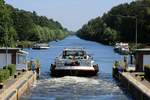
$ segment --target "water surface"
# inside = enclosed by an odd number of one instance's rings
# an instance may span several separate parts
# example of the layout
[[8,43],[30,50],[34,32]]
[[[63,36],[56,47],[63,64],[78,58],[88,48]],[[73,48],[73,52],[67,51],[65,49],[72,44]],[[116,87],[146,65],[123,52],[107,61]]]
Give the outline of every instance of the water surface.
[[[38,50],[26,49],[29,53],[30,51],[29,59],[38,58],[41,62],[41,74],[40,79],[36,81],[36,82],[32,87],[26,94],[21,97],[22,100],[132,100],[131,96],[127,93],[126,93],[119,87],[117,82],[112,78],[112,69],[113,63],[115,60],[122,59],[123,57],[115,53],[114,52],[112,47],[89,41],[82,40],[75,36],[70,36],[65,39],[61,41],[57,42],[51,42],[49,43],[51,47],[49,49],[45,50]],[[56,78],[49,75],[50,64],[54,61],[55,57],[59,55],[62,51],[63,49],[68,47],[82,47],[86,49],[88,53],[92,55],[95,61],[99,66],[100,71],[97,76],[89,77],[84,77],[68,76]]]

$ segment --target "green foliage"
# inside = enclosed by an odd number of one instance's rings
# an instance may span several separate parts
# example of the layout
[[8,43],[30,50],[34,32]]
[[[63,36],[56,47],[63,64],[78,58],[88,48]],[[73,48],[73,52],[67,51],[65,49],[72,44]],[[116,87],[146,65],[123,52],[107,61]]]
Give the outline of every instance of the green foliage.
[[101,17],[96,18],[91,20],[79,30],[77,35],[82,38],[86,39],[103,43],[108,44],[115,42],[121,41],[124,42],[135,42],[135,38],[136,22],[136,17],[137,19],[137,28],[138,38],[138,42],[145,43],[147,42],[148,44],[150,41],[150,0],[139,0],[137,1],[131,2],[130,4],[124,3],[126,4],[121,4],[117,6],[112,8],[108,13],[106,13]]
[[15,29],[17,32],[18,37],[16,38],[19,40],[29,40],[29,37],[31,33],[31,31],[33,27],[33,21],[29,15],[24,11],[20,10],[15,10],[15,8],[11,16],[14,22],[14,25]]
[[7,66],[7,67],[10,72],[10,76],[13,76],[16,72],[16,65],[12,64],[10,65]]
[[53,19],[48,19],[47,17],[43,16],[41,16],[37,15],[35,11],[31,12],[17,9],[9,5],[5,4],[4,0],[0,0],[0,46],[6,46],[14,47],[16,43],[16,41],[27,41],[42,42],[46,42],[58,39],[61,39],[67,36],[68,33],[66,29],[63,29],[63,28],[60,23],[56,22],[58,21],[53,21]]
[[103,19],[99,17],[95,19],[88,22],[88,24],[83,26],[82,29],[81,29],[76,33],[78,33],[77,35],[82,38],[89,40],[91,40],[99,42],[106,44],[111,44],[119,38],[117,37],[119,37],[117,32],[111,28],[109,27],[107,27],[106,23],[102,20]]
[[118,68],[119,64],[118,60],[117,62],[116,60],[114,63],[114,68]]
[[[12,25],[13,24],[13,20],[10,18],[11,12],[10,10],[3,0],[0,0],[0,45],[8,45],[8,46],[12,44],[14,39],[12,38],[14,38],[16,33]],[[6,42],[7,41],[9,42]]]
[[10,75],[10,71],[7,69],[5,69],[3,70],[4,74],[4,79],[8,80],[6,79],[8,79]]
[[22,48],[28,48],[33,46],[34,44],[34,42],[28,41],[17,41],[17,47]]
[[109,42],[109,44],[115,44],[113,43],[119,39],[119,35],[115,30],[110,28],[111,27],[109,27],[105,29],[104,32],[103,39],[105,43]]
[[8,69],[10,73],[10,76],[14,75],[16,72],[16,65],[12,64],[6,66],[4,66],[3,69]]
[[[24,41],[32,41],[43,42],[47,42],[51,40],[55,40],[57,37],[57,36],[60,32],[58,31],[61,30],[65,33],[63,33],[63,39],[66,35],[65,32],[60,23],[56,22],[51,19],[46,18],[48,17],[42,16],[38,16],[35,11],[33,13],[22,10],[20,10],[12,8],[13,13],[12,14],[11,16],[14,21],[14,25],[18,35],[17,39],[21,41],[23,40]],[[53,38],[51,34],[51,31],[55,31],[55,30],[59,33],[57,34],[56,32],[52,33],[54,35]]]
[[35,25],[33,31],[32,32],[32,36],[30,37],[31,41],[37,41],[38,39],[38,42],[46,42],[58,39],[62,39],[66,37],[68,34],[67,32],[61,29],[51,29],[47,27],[42,27],[38,25]]
[[3,82],[9,78],[10,74],[9,70],[7,69],[0,69],[0,82]]
[[3,69],[7,69],[7,66],[3,66]]
[[135,42],[135,37],[136,23],[136,19],[137,17],[137,22],[138,42],[144,43],[149,42],[150,42],[149,37],[150,39],[150,33],[149,35],[150,30],[149,25],[150,21],[149,17],[150,18],[149,10],[150,8],[150,1],[148,0],[143,0],[139,1],[133,2],[129,4],[122,4],[113,8],[106,14],[102,17],[104,21],[107,25],[115,30],[120,33],[121,39],[121,41]]

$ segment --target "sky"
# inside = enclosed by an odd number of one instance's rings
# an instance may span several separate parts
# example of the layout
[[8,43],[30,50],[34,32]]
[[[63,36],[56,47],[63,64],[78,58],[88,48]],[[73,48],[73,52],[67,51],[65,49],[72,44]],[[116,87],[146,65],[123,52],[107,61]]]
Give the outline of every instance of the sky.
[[125,3],[125,2],[129,3],[135,0],[5,0],[6,3],[12,5],[13,7],[29,11],[35,11],[39,14],[38,15],[46,16],[49,18],[51,18],[61,23],[63,27],[67,28],[67,29],[72,31],[76,31],[89,21],[91,19],[95,18],[99,16],[101,16],[106,12],[107,12],[113,7],[119,5],[117,4]]

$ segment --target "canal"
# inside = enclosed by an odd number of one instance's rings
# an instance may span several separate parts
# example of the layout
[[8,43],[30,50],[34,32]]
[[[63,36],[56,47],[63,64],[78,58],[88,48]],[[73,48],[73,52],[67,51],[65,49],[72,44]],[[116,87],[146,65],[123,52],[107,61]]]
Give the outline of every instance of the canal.
[[[28,92],[21,97],[21,100],[132,100],[131,95],[126,92],[119,87],[117,82],[112,78],[112,69],[113,63],[115,60],[122,59],[122,56],[119,55],[115,53],[114,52],[112,47],[93,42],[82,40],[75,36],[69,36],[63,40],[56,42],[50,42],[50,48],[47,50],[39,50],[25,49],[30,53],[29,55],[29,59],[33,59],[36,58],[40,60],[42,66],[41,67],[41,73],[40,78],[32,87]],[[82,47],[86,49],[88,53],[92,55],[93,56],[95,61],[99,64],[100,71],[97,76],[89,77],[85,77],[67,76],[58,78],[50,77],[50,71],[49,73],[50,65],[50,64],[54,61],[55,57],[59,55],[61,53],[63,49],[68,47]]]

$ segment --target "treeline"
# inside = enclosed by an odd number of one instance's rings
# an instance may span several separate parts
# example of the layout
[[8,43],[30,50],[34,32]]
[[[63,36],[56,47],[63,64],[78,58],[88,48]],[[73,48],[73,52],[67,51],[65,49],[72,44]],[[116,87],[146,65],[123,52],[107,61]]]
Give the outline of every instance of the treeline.
[[127,3],[118,5],[118,6],[112,8],[109,12],[105,13],[102,17],[98,17],[89,21],[87,25],[86,23],[77,33],[78,36],[84,39],[95,41],[106,44],[112,44],[116,42],[122,41],[123,42],[135,42],[136,24],[136,18],[137,20],[137,36],[138,42],[142,43],[146,43],[150,42],[150,0],[139,0],[137,1],[132,2],[129,4]]
[[1,46],[5,46],[7,42],[8,47],[9,46],[14,46],[17,40],[18,41],[25,41],[42,42],[46,42],[58,39],[62,39],[68,35],[68,33],[67,29],[64,29],[59,22],[55,21],[52,20],[54,19],[48,19],[47,17],[43,16],[39,16],[35,11],[31,12],[23,10],[20,10],[11,6],[12,5],[5,4],[4,0],[0,0],[0,44]]

